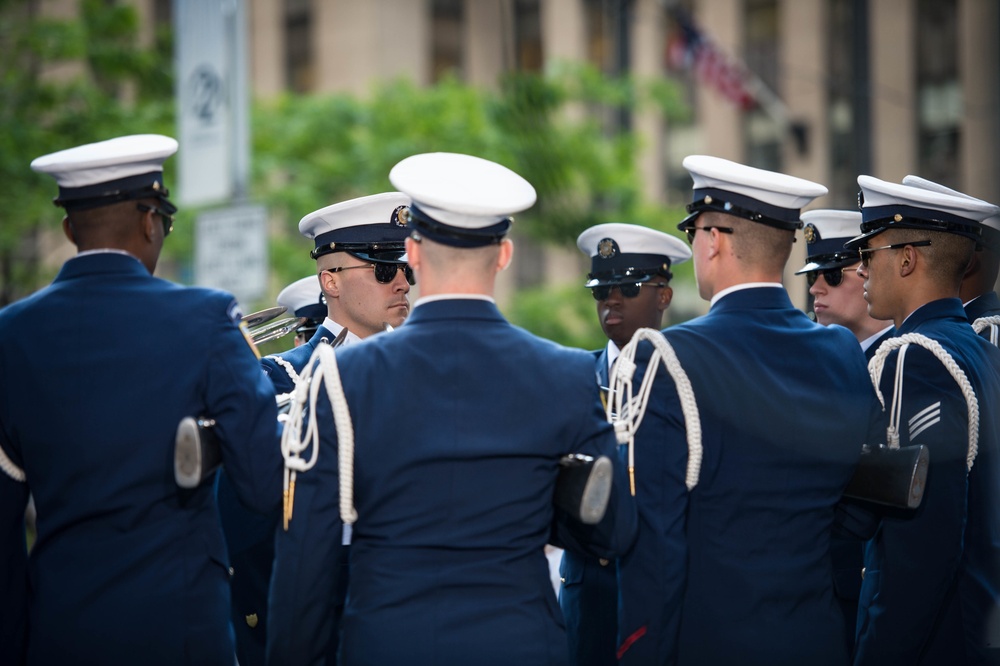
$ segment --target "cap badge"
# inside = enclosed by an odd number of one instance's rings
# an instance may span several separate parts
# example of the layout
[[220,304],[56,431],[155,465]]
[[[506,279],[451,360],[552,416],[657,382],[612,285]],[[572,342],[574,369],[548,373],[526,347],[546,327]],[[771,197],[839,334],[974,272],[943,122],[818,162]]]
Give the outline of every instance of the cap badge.
[[805,225],[803,232],[804,237],[806,242],[810,244],[814,243],[818,238],[818,233],[816,227],[811,223]]
[[390,224],[393,224],[397,226],[403,227],[407,226],[409,215],[409,207],[404,205],[396,207],[393,212],[390,219]]
[[160,189],[160,184],[158,181],[154,181],[151,186],[153,190],[158,192]]
[[601,258],[607,259],[615,255],[615,249],[614,240],[607,238],[600,241],[598,245],[598,253]]

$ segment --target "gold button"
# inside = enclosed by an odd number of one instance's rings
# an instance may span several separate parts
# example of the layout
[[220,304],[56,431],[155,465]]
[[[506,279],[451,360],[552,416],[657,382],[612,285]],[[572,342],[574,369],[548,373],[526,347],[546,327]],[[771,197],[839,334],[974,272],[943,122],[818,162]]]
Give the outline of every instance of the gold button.
[[599,560],[599,564],[603,567],[605,567],[609,564],[609,560],[604,558],[600,558]]
[[249,627],[254,628],[258,625],[258,617],[256,612],[245,617],[246,622]]
[[563,577],[560,577],[560,581],[561,583],[565,583],[566,581],[567,580]]

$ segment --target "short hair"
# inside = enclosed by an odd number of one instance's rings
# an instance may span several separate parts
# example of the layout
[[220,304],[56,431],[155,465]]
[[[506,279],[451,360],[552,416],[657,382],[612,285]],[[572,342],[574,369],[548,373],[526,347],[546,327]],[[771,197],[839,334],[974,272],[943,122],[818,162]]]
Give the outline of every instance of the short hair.
[[731,245],[736,258],[743,264],[782,273],[790,256],[795,234],[794,230],[787,230],[721,213],[711,212],[707,215],[719,215],[710,223],[733,228]]
[[138,227],[137,222],[141,217],[141,212],[137,207],[137,201],[129,200],[91,208],[66,211],[66,215],[72,227],[74,237],[78,244],[82,243],[107,242],[117,244],[127,241],[136,233]]
[[892,234],[886,244],[894,244],[930,240],[932,245],[918,248],[926,259],[928,273],[935,279],[945,284],[960,285],[975,252],[976,242],[967,237],[945,232],[914,229],[891,229],[886,232]]

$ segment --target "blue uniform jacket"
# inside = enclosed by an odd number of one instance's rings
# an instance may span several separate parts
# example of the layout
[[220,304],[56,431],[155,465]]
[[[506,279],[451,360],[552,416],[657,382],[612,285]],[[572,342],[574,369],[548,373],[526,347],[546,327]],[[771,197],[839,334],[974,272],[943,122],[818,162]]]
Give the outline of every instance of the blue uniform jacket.
[[[336,351],[355,434],[354,489],[358,515],[351,548],[350,592],[344,617],[340,659],[342,664],[567,664],[568,650],[561,614],[550,582],[544,546],[548,542],[610,558],[627,549],[635,533],[635,514],[619,467],[607,514],[600,525],[573,530],[557,518],[552,499],[560,456],[573,452],[614,456],[615,440],[599,402],[592,355],[544,341],[506,322],[493,303],[472,298],[423,302],[397,331]],[[316,415],[325,424],[317,466],[299,476],[289,532],[279,532],[270,601],[269,659],[280,664],[319,663],[333,630],[332,605],[339,548],[338,481],[335,431],[325,398]]]
[[[570,646],[570,663],[574,666],[612,666],[616,665],[618,589],[616,564],[613,560],[582,555],[569,551],[564,551],[560,567],[561,587],[559,597],[559,603],[563,613]],[[608,355],[606,345],[603,350],[595,351],[597,380],[600,387],[608,387]]]
[[[265,652],[267,625],[267,599],[274,555],[274,539],[281,515],[277,509],[266,516],[250,509],[241,502],[224,469],[219,475],[217,493],[222,524],[232,567],[232,617],[240,666],[262,666],[265,662]],[[332,342],[333,337],[327,329],[320,326],[308,342],[278,355],[292,366],[297,373],[302,371],[319,341],[325,338]],[[261,358],[261,367],[273,384],[275,394],[288,393],[294,389],[294,381],[287,371],[270,356]]]
[[[691,382],[700,412],[704,456],[698,485],[688,494],[683,480],[688,456],[684,423],[674,384],[661,365],[635,445],[635,477],[640,529],[636,545],[619,563],[621,664],[746,665],[847,664],[842,615],[834,599],[831,545],[835,508],[855,468],[877,405],[858,342],[845,328],[816,325],[792,305],[785,291],[775,286],[741,289],[721,297],[704,317],[664,330]],[[644,344],[635,381],[645,371],[651,347]]]
[[[317,344],[322,340],[332,343],[335,337],[325,326],[319,326],[313,336],[304,344],[276,355],[292,366],[298,374],[304,369],[313,353]],[[270,356],[266,356],[261,359],[261,365],[265,373],[272,381],[276,394],[279,395],[291,392],[295,386],[293,378],[288,374],[287,370],[283,367]]]
[[[978,318],[1000,315],[1000,297],[994,290],[975,298],[965,305],[964,309],[969,322],[973,322]],[[984,331],[981,335],[988,336],[988,333]]]
[[[997,492],[1000,479],[996,405],[1000,404],[1000,351],[973,333],[959,299],[940,299],[919,308],[904,321],[897,334],[920,333],[940,343],[964,371],[977,394],[980,409],[979,450],[972,471],[967,473],[968,424],[966,403],[954,379],[937,358],[921,347],[911,346],[905,356],[899,445],[924,444],[930,448],[930,465],[922,505],[914,512],[887,512],[866,552],[866,569],[859,606],[856,664],[960,664],[985,662],[983,629],[1000,596],[1000,516]],[[879,385],[888,402],[892,400],[898,351],[888,356]]]
[[[99,252],[69,259],[50,286],[0,311],[0,366],[6,379],[0,383],[0,447],[24,470],[37,507],[37,537],[28,564],[28,595],[0,596],[0,627],[27,612],[27,661],[31,664],[233,664],[234,648],[229,623],[228,564],[212,484],[181,491],[173,479],[173,448],[178,422],[187,415],[215,418],[225,466],[242,499],[261,510],[280,503],[280,458],[273,392],[235,321],[240,315],[231,295],[208,289],[185,288],[151,276],[136,258],[119,253]],[[24,516],[24,483],[15,501],[6,501],[14,481],[0,473],[0,513],[4,529]],[[0,540],[1,561],[20,560],[24,539]],[[17,663],[2,653],[0,663]]]

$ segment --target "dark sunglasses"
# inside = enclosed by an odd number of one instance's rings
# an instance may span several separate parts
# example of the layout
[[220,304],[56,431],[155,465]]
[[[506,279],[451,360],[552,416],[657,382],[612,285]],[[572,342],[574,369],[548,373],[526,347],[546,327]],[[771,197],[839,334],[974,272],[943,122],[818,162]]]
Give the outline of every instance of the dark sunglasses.
[[851,266],[844,267],[806,272],[806,278],[809,286],[811,287],[817,282],[820,273],[829,287],[833,288],[837,287],[843,282],[844,276],[844,272],[854,268]]
[[664,287],[669,286],[667,282],[647,282],[643,283],[625,283],[610,285],[600,285],[591,287],[592,294],[595,300],[600,301],[606,300],[610,295],[612,289],[618,289],[624,298],[634,298],[639,295],[641,287],[646,286]]
[[726,233],[730,234],[734,233],[734,229],[730,227],[710,226],[697,227],[692,225],[684,228],[689,244],[693,244],[696,233],[699,230],[703,230],[708,231],[712,229],[716,229],[721,233]]
[[415,281],[412,269],[408,264],[384,263],[371,263],[355,266],[339,267],[325,270],[334,273],[345,270],[363,268],[373,268],[376,281],[382,284],[389,284],[393,281],[397,273],[397,269],[402,269],[404,277],[409,285],[414,285]]
[[174,216],[157,207],[139,203],[137,203],[138,210],[142,212],[154,212],[160,216],[164,230],[164,237],[170,234],[173,228]]
[[859,248],[859,254],[862,265],[866,268],[868,267],[871,259],[871,254],[877,251],[889,249],[894,250],[903,248],[907,246],[918,247],[931,246],[931,240],[922,240],[920,241],[906,242],[882,246],[866,248]]

